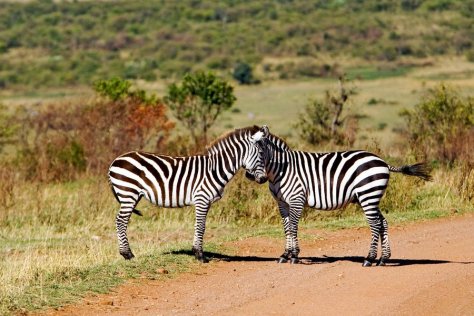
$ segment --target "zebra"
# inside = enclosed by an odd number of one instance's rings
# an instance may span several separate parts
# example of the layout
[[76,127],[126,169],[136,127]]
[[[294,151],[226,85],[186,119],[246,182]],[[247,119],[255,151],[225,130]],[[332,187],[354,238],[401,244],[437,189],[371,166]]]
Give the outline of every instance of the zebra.
[[209,262],[203,253],[203,238],[205,231],[206,217],[211,204],[222,197],[224,188],[240,168],[244,167],[250,178],[260,184],[267,181],[262,158],[262,147],[257,145],[257,141],[261,141],[264,137],[263,130],[267,131],[268,127],[253,126],[235,130],[223,135],[206,147],[208,154],[183,157],[174,157],[138,151],[133,151],[119,156],[111,163],[108,174],[112,190],[115,197],[120,204],[120,209],[116,217],[116,227],[119,246],[119,253],[128,260],[134,257],[130,248],[126,232],[129,220],[132,213],[143,215],[135,208],[142,197],[156,205],[168,208],[182,207],[191,205],[195,205],[195,215],[194,238],[192,250],[196,258],[203,263]]
[[382,256],[376,265],[385,265],[391,254],[388,232],[388,223],[380,211],[379,204],[388,184],[390,172],[398,172],[406,175],[415,176],[427,181],[432,180],[426,163],[420,163],[398,167],[391,166],[375,154],[362,150],[321,153],[294,151],[280,138],[264,130],[265,136],[258,144],[263,148],[264,161],[271,193],[277,202],[280,214],[282,218],[286,240],[285,252],[280,256],[278,263],[283,263],[291,259],[290,263],[297,263],[300,250],[297,236],[299,220],[304,206],[324,210],[332,210],[341,208],[350,203],[356,203],[360,205],[364,212],[371,231],[371,241],[368,255],[363,262],[363,267],[370,266],[376,261],[378,241],[381,235]]

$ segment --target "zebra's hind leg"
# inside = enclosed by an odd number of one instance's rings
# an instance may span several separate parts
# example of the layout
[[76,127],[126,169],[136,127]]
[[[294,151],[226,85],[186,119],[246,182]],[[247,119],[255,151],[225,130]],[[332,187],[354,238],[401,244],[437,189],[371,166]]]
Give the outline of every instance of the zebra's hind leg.
[[205,232],[205,228],[207,215],[210,205],[207,203],[202,202],[195,204],[195,230],[194,235],[193,246],[192,250],[197,260],[203,263],[208,263],[209,259],[204,256],[203,249],[203,237]]
[[134,209],[135,203],[132,205],[124,203],[121,203],[121,207],[119,212],[116,217],[116,225],[117,235],[119,243],[119,251],[122,256],[127,260],[131,260],[134,256],[130,248],[128,240],[127,233],[126,233],[129,220]]
[[372,236],[368,255],[364,261],[362,266],[366,267],[370,266],[375,262],[377,255],[377,250],[379,238],[382,231],[382,222],[380,210],[376,207],[374,208],[364,208],[364,212],[371,231],[371,236]]
[[387,221],[382,214],[380,214],[380,218],[382,223],[381,228],[382,226],[382,229],[380,233],[382,240],[381,238],[382,255],[377,264],[379,266],[384,266],[391,255],[391,251],[388,233],[388,225]]

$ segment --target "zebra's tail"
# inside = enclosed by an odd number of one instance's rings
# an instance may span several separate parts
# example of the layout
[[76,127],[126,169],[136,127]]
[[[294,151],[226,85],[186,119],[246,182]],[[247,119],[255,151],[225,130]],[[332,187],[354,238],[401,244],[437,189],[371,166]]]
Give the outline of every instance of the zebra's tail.
[[135,215],[136,214],[140,216],[143,216],[142,212],[136,209],[132,209],[134,210],[132,211]]
[[432,176],[430,174],[431,169],[429,167],[426,163],[416,163],[418,164],[411,165],[407,165],[399,167],[395,167],[388,165],[389,171],[394,172],[399,172],[406,175],[415,176],[420,178],[426,181],[430,181],[432,180]]

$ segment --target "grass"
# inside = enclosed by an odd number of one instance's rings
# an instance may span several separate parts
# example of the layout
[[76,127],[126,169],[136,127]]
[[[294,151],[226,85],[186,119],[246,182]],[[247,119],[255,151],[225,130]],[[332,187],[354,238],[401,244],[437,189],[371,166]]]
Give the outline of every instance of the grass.
[[[79,300],[83,296],[95,293],[103,293],[131,278],[162,279],[173,277],[180,272],[194,269],[198,264],[193,257],[186,254],[191,247],[194,215],[192,208],[176,209],[158,209],[145,202],[139,204],[144,217],[133,216],[128,229],[132,249],[137,257],[131,261],[124,261],[118,253],[114,222],[117,205],[104,179],[87,179],[71,183],[42,185],[30,183],[20,183],[15,187],[14,200],[0,215],[0,314],[56,307]],[[213,205],[209,214],[204,251],[223,252],[223,242],[254,236],[267,236],[283,242],[283,234],[276,205],[265,187],[250,183],[240,173],[229,186],[223,199]],[[391,225],[425,219],[442,217],[474,211],[472,204],[465,202],[448,186],[450,174],[437,170],[434,182],[424,184],[408,177],[394,176],[382,206],[383,211]],[[351,206],[342,211],[320,212],[313,210],[305,210],[301,223],[301,238],[311,240],[318,237],[305,233],[305,229],[336,229],[367,226],[361,210]],[[160,267],[168,270],[169,274],[160,274]]]
[[371,80],[382,79],[401,76],[405,76],[411,69],[411,67],[405,67],[403,66],[391,68],[383,68],[371,66],[367,66],[363,67],[355,67],[347,69],[346,73],[347,79],[352,80],[357,80],[355,79],[364,80]]

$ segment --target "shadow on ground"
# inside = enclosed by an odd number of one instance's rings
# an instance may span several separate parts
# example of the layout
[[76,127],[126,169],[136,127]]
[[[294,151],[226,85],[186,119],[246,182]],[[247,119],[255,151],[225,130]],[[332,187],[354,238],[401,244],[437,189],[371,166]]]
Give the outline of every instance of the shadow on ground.
[[[205,256],[211,260],[231,262],[270,262],[272,261],[277,262],[279,258],[254,256],[241,256],[229,255],[212,252],[205,252]],[[425,259],[398,259],[394,258],[386,261],[386,266],[396,266],[419,265],[449,264],[474,264],[474,262],[461,262],[445,260]],[[306,265],[330,263],[342,261],[348,261],[356,263],[363,263],[365,258],[361,256],[343,256],[339,257],[333,256],[324,256],[320,257],[300,257],[301,263]],[[181,249],[165,253],[166,254],[195,256],[191,250],[185,250]]]

